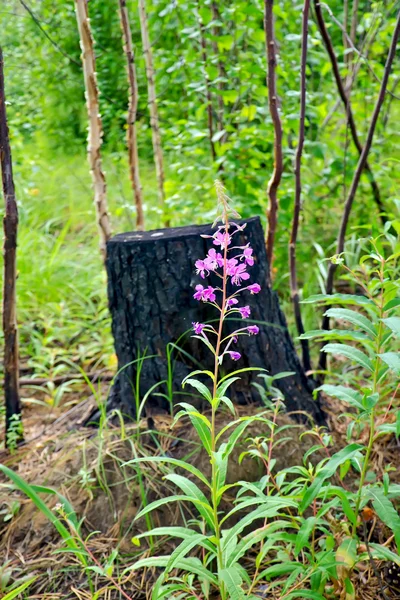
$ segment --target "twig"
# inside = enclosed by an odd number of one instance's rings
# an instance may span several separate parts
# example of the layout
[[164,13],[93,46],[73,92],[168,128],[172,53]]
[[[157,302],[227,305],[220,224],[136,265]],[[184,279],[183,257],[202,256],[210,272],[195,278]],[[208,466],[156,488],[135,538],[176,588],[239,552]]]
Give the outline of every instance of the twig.
[[19,372],[18,335],[16,313],[16,281],[17,277],[16,262],[18,222],[18,210],[15,195],[10,144],[7,120],[4,79],[4,66],[2,50],[0,46],[0,158],[5,209],[5,215],[3,220],[4,234],[4,268],[3,291],[3,321],[4,343],[4,390],[6,413],[6,440],[12,424],[13,417],[20,417],[21,407],[19,392]]
[[[322,13],[320,0],[314,0],[315,11],[316,15],[317,23],[327,51],[330,58],[334,76],[340,97],[343,103],[348,117],[348,121],[353,141],[360,155],[361,155],[363,148],[359,138],[349,98],[340,75],[339,67],[336,55],[328,32],[324,20]],[[364,167],[369,179],[373,195],[374,200],[381,214],[381,218],[383,225],[387,220],[385,213],[385,208],[382,202],[379,188],[376,182],[371,168],[367,160]]]
[[[386,62],[381,86],[372,116],[365,144],[359,159],[353,178],[345,204],[338,236],[337,243],[336,254],[339,255],[343,252],[347,227],[353,203],[367,158],[372,145],[374,134],[381,109],[385,98],[385,94],[392,66],[396,53],[396,48],[400,33],[400,11],[399,11],[391,43]],[[331,261],[328,270],[326,288],[326,293],[331,294],[333,290],[333,285],[337,264]],[[319,368],[325,371],[327,358],[326,353],[321,352]],[[325,316],[322,323],[322,329],[329,330],[329,317]]]
[[269,110],[273,124],[274,132],[274,169],[268,185],[267,191],[269,199],[268,222],[268,229],[266,245],[269,267],[272,273],[272,267],[275,236],[276,232],[278,207],[277,192],[282,177],[283,169],[282,136],[282,126],[278,106],[278,101],[276,85],[276,43],[274,29],[273,0],[265,0],[264,24],[266,43],[267,67],[267,79]]
[[41,23],[29,6],[23,1],[25,0],[20,0],[20,2],[23,7],[29,14],[34,22],[43,34],[49,41],[58,52],[59,52],[66,58],[71,62],[79,67],[81,66],[80,63],[64,51],[51,37],[42,26]]
[[[296,256],[296,247],[298,234],[301,205],[301,165],[305,136],[306,87],[306,74],[307,58],[308,36],[308,23],[310,4],[310,0],[304,0],[302,27],[302,42],[301,59],[300,82],[300,116],[298,142],[295,158],[295,195],[293,221],[289,245],[289,261],[290,279],[291,297],[293,305],[297,330],[300,336],[305,332],[301,314],[298,286]],[[303,366],[306,372],[312,370],[310,357],[308,340],[302,339],[301,341],[303,360]]]

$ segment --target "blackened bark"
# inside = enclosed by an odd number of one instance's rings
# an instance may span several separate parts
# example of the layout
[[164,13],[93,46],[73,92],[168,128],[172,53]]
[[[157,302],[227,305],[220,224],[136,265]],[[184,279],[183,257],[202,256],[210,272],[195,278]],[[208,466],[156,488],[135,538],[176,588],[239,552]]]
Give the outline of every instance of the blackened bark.
[[[210,239],[203,239],[200,234],[212,234],[211,225],[203,225],[117,235],[108,242],[107,253],[108,290],[113,332],[120,373],[115,386],[112,404],[121,408],[124,413],[132,415],[134,411],[134,391],[137,364],[123,368],[146,350],[148,356],[154,354],[158,357],[144,361],[140,381],[142,395],[154,385],[166,379],[168,374],[166,347],[169,342],[178,343],[205,368],[211,368],[214,358],[201,342],[191,337],[191,323],[215,320],[217,316],[215,308],[206,303],[200,303],[193,299],[195,284],[218,285],[214,274],[204,281],[194,273],[194,263],[199,258],[203,258],[212,244]],[[320,405],[312,398],[312,383],[305,375],[288,332],[285,317],[280,309],[277,293],[271,290],[263,231],[260,220],[257,216],[247,221],[247,226],[235,239],[235,245],[251,243],[256,261],[251,270],[251,283],[258,282],[262,287],[261,293],[252,296],[249,291],[243,292],[243,303],[251,307],[251,319],[246,321],[246,325],[253,321],[260,326],[259,336],[240,336],[238,346],[243,358],[238,363],[228,364],[228,358],[222,366],[227,370],[251,366],[266,368],[271,375],[292,370],[295,374],[277,382],[286,399],[288,411],[307,411],[318,421],[324,420]],[[250,383],[260,381],[256,372],[248,372],[231,388],[233,401],[240,404],[260,400],[257,391]],[[174,391],[180,391],[182,378],[196,367],[185,355],[176,352],[173,385]],[[149,403],[166,409],[166,400],[151,393]],[[226,323],[232,330],[244,325],[242,319]],[[165,386],[160,386],[154,392],[165,392]],[[183,397],[176,396],[175,402]]]
[[6,411],[6,434],[10,429],[13,417],[21,415],[21,406],[19,394],[19,373],[18,336],[16,316],[16,281],[17,277],[16,264],[17,235],[18,225],[18,212],[15,195],[12,167],[12,163],[7,121],[4,85],[3,55],[0,47],[0,156],[3,190],[5,205],[5,214],[3,222],[4,232],[4,268],[3,291],[3,321],[4,343],[4,391]]

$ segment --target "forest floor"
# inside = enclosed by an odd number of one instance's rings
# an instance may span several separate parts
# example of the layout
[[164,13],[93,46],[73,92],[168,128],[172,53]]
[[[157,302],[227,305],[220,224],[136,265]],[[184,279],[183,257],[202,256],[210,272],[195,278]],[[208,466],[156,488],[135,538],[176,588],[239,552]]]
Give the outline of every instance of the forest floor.
[[[70,599],[89,600],[93,598],[121,598],[121,593],[96,567],[108,568],[128,596],[135,600],[149,600],[155,579],[160,573],[153,569],[121,575],[136,560],[149,554],[165,554],[172,543],[164,538],[160,543],[153,540],[139,549],[135,544],[135,537],[150,525],[143,519],[135,521],[135,516],[141,505],[173,492],[163,477],[169,470],[151,462],[140,469],[140,482],[135,470],[124,464],[137,455],[146,456],[165,454],[179,458],[186,458],[206,474],[209,464],[187,426],[171,428],[172,420],[167,414],[152,415],[151,428],[147,419],[121,427],[118,423],[105,422],[98,428],[82,427],[84,420],[96,406],[99,397],[106,398],[109,387],[108,377],[91,388],[84,383],[74,384],[75,390],[66,392],[59,406],[49,411],[41,391],[24,404],[25,443],[11,454],[0,453],[0,462],[13,469],[29,484],[50,487],[66,497],[71,504],[78,520],[82,520],[81,535],[90,556],[91,568],[85,570],[74,555],[67,551],[56,529],[28,498],[10,487],[4,475],[0,480],[0,582],[21,582],[36,576],[27,597],[43,600]],[[286,415],[281,415],[279,424],[291,424],[288,440],[278,456],[278,469],[299,464],[304,453],[313,443],[307,436],[301,437],[305,430],[304,426],[296,424]],[[372,461],[380,472],[383,463],[393,466],[393,482],[400,482],[400,454],[398,442],[388,436],[376,446]],[[359,569],[355,583],[357,600],[381,599],[380,586],[372,568]],[[150,526],[183,524],[191,515],[189,509],[176,506],[175,511],[161,509],[152,515]],[[345,445],[346,423],[335,418],[343,409],[338,402],[328,404],[329,426],[337,449]],[[242,447],[238,447],[232,458],[234,477],[255,480],[261,476],[260,465],[252,459],[237,466]],[[260,598],[271,599],[281,597],[265,582],[257,591]],[[44,494],[43,498],[50,509],[57,512],[58,495]],[[382,543],[387,542],[385,531],[377,522],[373,534]],[[240,408],[240,414],[254,414],[260,407],[248,406]],[[339,592],[327,589],[327,598],[339,598]],[[262,434],[256,426],[248,432],[251,437]],[[231,417],[221,414],[219,426],[223,426]],[[347,476],[347,485],[351,486],[353,477]],[[89,578],[96,593],[90,591]],[[230,509],[228,497],[225,509]]]

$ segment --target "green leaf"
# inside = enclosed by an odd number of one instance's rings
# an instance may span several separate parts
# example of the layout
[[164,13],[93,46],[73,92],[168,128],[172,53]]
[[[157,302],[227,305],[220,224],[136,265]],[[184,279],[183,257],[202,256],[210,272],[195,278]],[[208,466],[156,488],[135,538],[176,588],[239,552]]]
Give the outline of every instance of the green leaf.
[[377,333],[375,325],[365,316],[355,311],[349,309],[335,308],[329,308],[325,313],[325,315],[332,318],[344,320],[358,326],[359,327],[370,335],[373,339],[376,337]]
[[386,547],[375,543],[369,542],[370,549],[375,550],[372,553],[374,558],[379,558],[377,559],[391,561],[400,566],[400,558],[399,554],[393,552]]
[[205,384],[195,379],[186,379],[185,383],[183,386],[187,384],[191,385],[193,387],[211,404],[212,400],[212,396],[211,393]]
[[224,584],[229,595],[230,600],[243,600],[245,596],[241,586],[242,586],[242,579],[237,569],[233,566],[229,568],[223,569],[219,572],[219,580]]
[[359,306],[371,305],[375,306],[374,302],[370,299],[364,296],[359,295],[343,294],[337,294],[328,295],[322,294],[313,295],[302,301],[302,303],[306,303],[313,304],[317,303],[326,304],[344,304],[342,305],[353,304]]
[[390,318],[382,319],[382,320],[388,328],[392,330],[396,337],[400,337],[400,317],[388,317]]
[[209,455],[211,455],[212,448],[211,435],[211,424],[205,415],[203,415],[200,413],[189,404],[183,402],[178,404],[183,407],[186,411],[199,437],[201,442]]
[[[204,534],[199,533],[195,533],[194,535],[186,539],[173,551],[165,568],[165,572],[166,574],[173,569],[180,566],[180,562],[194,547],[199,546],[205,546],[209,551],[211,545],[211,551],[215,552],[216,548],[212,545]],[[205,544],[206,541],[209,544]]]
[[302,524],[297,534],[296,538],[296,542],[294,552],[294,556],[297,557],[301,551],[308,543],[309,537],[315,526],[317,521],[316,517],[311,516],[306,519]]
[[382,360],[387,364],[390,369],[398,375],[400,376],[400,357],[399,353],[391,352],[385,352],[387,353],[379,354],[379,355]]
[[384,523],[391,529],[394,535],[398,551],[400,552],[400,517],[389,498],[385,495],[383,490],[378,488],[371,488],[368,490],[368,494],[372,499],[372,504],[378,516],[381,520]]
[[351,346],[343,344],[339,344],[331,343],[323,347],[323,351],[325,352],[344,356],[357,363],[363,367],[373,373],[373,365],[371,360],[366,354],[359,350]]
[[[180,561],[179,568],[190,573],[193,573],[205,579],[215,586],[218,586],[218,580],[213,573],[210,572],[202,563],[199,559],[192,557],[188,558],[182,558]],[[123,575],[131,571],[143,568],[154,567],[165,568],[170,560],[170,555],[164,556],[156,556],[142,559],[131,565],[124,570],[122,574]]]
[[324,384],[317,389],[324,392],[328,395],[336,398],[349,404],[361,410],[365,410],[362,402],[363,397],[362,394],[350,388],[340,385],[336,385]]
[[152,457],[145,457],[133,459],[125,463],[121,466],[128,466],[139,463],[144,462],[152,463],[163,462],[176,466],[185,470],[189,472],[193,475],[197,477],[203,483],[210,488],[210,484],[205,476],[201,472],[201,471],[192,465],[184,461],[166,456],[156,456]]
[[353,443],[347,446],[333,455],[319,472],[313,482],[304,495],[299,507],[299,512],[302,513],[311,503],[318,494],[324,482],[329,478],[333,476],[337,469],[341,464],[355,456],[363,447],[362,445]]
[[37,576],[34,577],[24,582],[16,588],[9,592],[3,596],[2,595],[2,600],[12,600],[16,598],[26,589],[37,579]]
[[320,329],[322,330],[312,330],[305,333],[299,336],[298,335],[298,339],[310,339],[319,338],[325,340],[333,339],[338,340],[344,340],[348,339],[354,341],[358,341],[362,342],[370,339],[367,335],[359,331],[345,330],[336,329],[326,330]]
[[383,308],[384,312],[385,312],[397,307],[398,306],[400,306],[400,298],[393,298],[392,300],[388,301],[386,305]]
[[201,515],[212,528],[214,526],[213,511],[206,497],[196,484],[184,476],[177,474],[168,474],[164,478],[173,483],[188,497],[190,497],[197,507]]
[[217,397],[219,398],[222,396],[224,396],[226,391],[231,384],[236,381],[240,379],[239,377],[231,377],[227,379],[226,379],[222,382],[219,383],[217,390]]

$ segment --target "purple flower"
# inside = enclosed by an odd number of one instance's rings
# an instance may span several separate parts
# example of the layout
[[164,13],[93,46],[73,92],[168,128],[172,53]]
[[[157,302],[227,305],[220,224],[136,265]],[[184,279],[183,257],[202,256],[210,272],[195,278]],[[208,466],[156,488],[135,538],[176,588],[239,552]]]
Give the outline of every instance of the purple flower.
[[252,266],[254,265],[254,259],[252,255],[253,253],[253,249],[250,247],[246,247],[243,252],[243,257],[247,265]]
[[204,279],[207,273],[208,276],[209,272],[209,267],[206,263],[206,260],[197,260],[195,263],[196,269],[196,273],[201,275],[199,276]]
[[196,286],[196,292],[193,297],[197,300],[208,301],[214,302],[216,299],[215,293],[215,289],[210,286],[207,287],[209,288],[203,288],[205,287],[200,284]]
[[247,287],[247,288],[251,293],[252,294],[257,294],[261,291],[261,287],[258,283],[254,283]]
[[221,250],[222,249],[226,248],[231,242],[231,238],[230,236],[227,232],[223,232],[219,231],[214,234],[214,242],[213,240],[214,245],[221,246]]
[[205,324],[204,324],[197,322],[192,322],[193,329],[196,334],[198,335],[202,333],[204,328],[205,328]]
[[241,354],[239,352],[233,351],[229,351],[227,352],[231,357],[232,359],[236,361],[240,359],[241,358]]
[[226,265],[226,269],[227,275],[232,276],[234,275],[235,269],[235,268],[238,264],[238,263],[237,259],[233,258],[229,259],[228,258]]
[[248,332],[252,335],[257,335],[259,332],[259,327],[255,325],[252,325],[247,327]]
[[229,274],[231,275],[232,279],[231,278],[232,283],[236,285],[240,285],[241,284],[241,280],[246,280],[250,278],[250,276],[246,271],[246,265],[244,264],[239,264],[233,268]]
[[213,287],[209,286],[207,287],[209,288],[204,289],[203,294],[203,298],[201,298],[205,301],[209,301],[214,302],[216,299],[215,290]]
[[226,307],[229,308],[234,305],[238,304],[239,301],[235,298],[229,298],[226,303]]
[[245,306],[238,309],[242,317],[243,318],[247,318],[250,316],[251,312],[250,308],[249,306]]
[[200,284],[195,286],[196,291],[193,297],[197,300],[199,301],[202,300],[203,296],[204,286]]
[[204,261],[204,263],[207,267],[209,270],[213,271],[218,267],[222,267],[224,264],[224,260],[221,254],[216,252],[217,251],[213,248],[211,249],[210,249],[207,256]]

